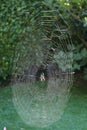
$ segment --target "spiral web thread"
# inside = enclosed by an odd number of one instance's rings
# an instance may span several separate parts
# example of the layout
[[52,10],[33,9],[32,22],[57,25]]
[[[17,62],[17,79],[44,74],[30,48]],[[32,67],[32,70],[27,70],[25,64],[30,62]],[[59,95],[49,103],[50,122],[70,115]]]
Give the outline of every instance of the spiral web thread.
[[[27,44],[27,37],[25,40],[26,45],[23,42],[18,44],[16,55],[16,60],[17,64],[14,67],[15,72],[14,70],[15,75],[12,81],[13,99],[14,105],[21,118],[27,125],[41,128],[46,127],[57,121],[61,118],[70,96],[70,89],[73,83],[73,74],[72,70],[73,56],[72,47],[73,45],[69,30],[68,31],[68,26],[66,22],[62,17],[58,10],[43,10],[45,11],[41,11],[42,15],[39,19],[39,13],[33,18],[36,22],[36,28],[37,30],[38,31],[34,30],[36,38],[36,40],[34,43],[33,38],[28,39],[28,43],[33,43],[31,44]],[[40,82],[42,81],[37,82],[36,78],[36,74],[41,65],[43,65],[44,69],[45,70],[46,70],[48,75],[48,79],[45,81]],[[54,15],[58,15],[63,22],[64,26],[62,26],[56,20],[52,20],[52,17],[57,17]],[[23,47],[25,47],[26,51],[26,55],[22,55],[22,53]],[[31,46],[36,44],[35,43],[35,42],[37,42],[39,46]],[[31,20],[32,22],[32,17]]]

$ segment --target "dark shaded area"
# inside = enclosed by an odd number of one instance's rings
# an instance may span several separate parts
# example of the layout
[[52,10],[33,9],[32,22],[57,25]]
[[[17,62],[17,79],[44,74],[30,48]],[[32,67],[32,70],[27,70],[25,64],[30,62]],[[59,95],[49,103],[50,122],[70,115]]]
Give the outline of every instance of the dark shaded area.
[[9,75],[8,76],[7,75],[5,79],[2,77],[0,77],[0,87],[4,87],[9,85],[11,82],[11,77],[13,76]]
[[48,78],[48,73],[46,68],[42,65],[38,68],[38,69],[36,73],[36,77],[35,75],[36,79],[36,81],[40,81],[41,75],[43,74],[45,80],[49,79]]

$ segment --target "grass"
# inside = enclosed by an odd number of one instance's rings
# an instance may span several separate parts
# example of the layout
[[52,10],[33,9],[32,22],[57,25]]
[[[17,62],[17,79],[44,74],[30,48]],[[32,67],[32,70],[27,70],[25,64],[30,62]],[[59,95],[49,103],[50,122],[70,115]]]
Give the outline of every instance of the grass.
[[7,129],[8,130],[87,130],[87,92],[87,83],[83,83],[72,86],[71,94],[72,93],[66,109],[61,119],[57,122],[56,122],[47,128],[42,129],[38,128],[32,128],[28,126],[27,126],[23,123],[21,119],[17,113],[13,105],[12,98],[12,96],[11,87],[0,88],[0,130],[4,130],[3,129],[6,125]]

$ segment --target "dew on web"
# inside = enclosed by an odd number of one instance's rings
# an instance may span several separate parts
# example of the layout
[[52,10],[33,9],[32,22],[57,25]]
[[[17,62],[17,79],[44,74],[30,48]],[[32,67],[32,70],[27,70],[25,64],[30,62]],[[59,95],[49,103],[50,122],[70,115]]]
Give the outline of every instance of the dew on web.
[[[61,117],[67,105],[70,95],[70,90],[72,86],[73,82],[73,73],[72,69],[73,59],[73,54],[72,47],[73,45],[70,33],[66,24],[66,21],[63,20],[64,24],[64,28],[61,28],[60,22],[59,24],[57,20],[52,20],[52,17],[56,16],[54,15],[58,15],[62,20],[62,16],[58,10],[41,10],[42,14],[41,16],[37,15],[37,19],[34,20],[40,19],[40,21],[37,26],[36,24],[37,29],[35,29],[33,33],[31,31],[30,33],[26,31],[26,36],[25,41],[19,42],[15,53],[13,72],[12,84],[13,100],[14,105],[17,111],[21,118],[27,125],[37,127],[42,127],[40,128],[46,127],[59,120]],[[27,26],[26,29],[27,31]],[[27,34],[29,33],[30,35]]]

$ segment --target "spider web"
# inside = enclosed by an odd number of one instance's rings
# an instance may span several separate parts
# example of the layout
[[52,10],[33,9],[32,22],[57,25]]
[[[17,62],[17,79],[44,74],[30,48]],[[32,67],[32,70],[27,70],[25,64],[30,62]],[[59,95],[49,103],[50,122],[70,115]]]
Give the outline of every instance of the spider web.
[[[13,102],[16,109],[18,113],[22,119],[27,125],[37,127],[42,127],[40,128],[46,127],[59,120],[61,117],[68,102],[70,95],[70,88],[72,87],[73,81],[73,74],[72,70],[73,58],[73,50],[72,52],[73,45],[70,32],[68,28],[68,25],[58,10],[42,10],[32,18],[31,16],[31,22],[32,20],[36,22],[35,26],[34,33],[30,33],[33,35],[29,35],[26,31],[27,36],[26,39],[18,44],[15,54],[15,63],[13,69],[14,77],[13,75],[12,82]],[[40,78],[41,75],[37,75],[38,69],[40,69],[41,73],[45,74],[46,71],[46,76],[44,76],[45,81],[41,81]],[[56,19],[58,15],[59,19]],[[37,80],[37,76],[38,76],[39,80]],[[54,19],[52,18],[55,17]],[[42,65],[42,70],[41,68]]]

